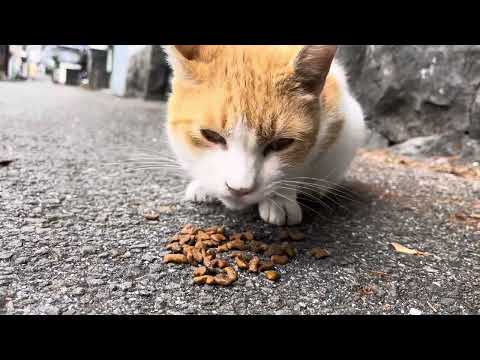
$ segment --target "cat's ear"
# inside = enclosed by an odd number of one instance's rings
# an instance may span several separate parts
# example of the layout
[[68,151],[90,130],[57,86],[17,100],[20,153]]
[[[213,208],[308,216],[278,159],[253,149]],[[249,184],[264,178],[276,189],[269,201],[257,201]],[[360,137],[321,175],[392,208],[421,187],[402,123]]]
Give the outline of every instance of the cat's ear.
[[184,79],[192,79],[195,61],[202,61],[202,47],[205,45],[163,45],[162,47],[165,52],[167,56],[167,60],[173,70],[176,77]]
[[337,51],[337,47],[333,45],[308,45],[303,47],[295,59],[294,64],[295,74],[296,80],[300,83],[303,90],[313,95],[318,96],[322,91],[333,60]]

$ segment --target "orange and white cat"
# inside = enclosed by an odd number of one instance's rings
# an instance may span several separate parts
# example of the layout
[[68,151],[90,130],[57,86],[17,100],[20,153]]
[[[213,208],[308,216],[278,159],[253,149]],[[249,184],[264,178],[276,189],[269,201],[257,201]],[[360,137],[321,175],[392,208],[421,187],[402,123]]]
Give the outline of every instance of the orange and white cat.
[[350,92],[345,73],[335,59],[336,47],[328,45],[274,45],[262,46],[224,45],[171,45],[164,47],[173,70],[172,92],[168,105],[167,131],[170,144],[179,162],[192,179],[186,190],[186,199],[199,202],[219,199],[230,209],[241,209],[258,203],[260,217],[268,223],[280,225],[294,225],[302,222],[302,210],[297,201],[297,194],[308,192],[324,193],[341,180],[359,147],[363,144],[365,133],[364,117],[361,107]]

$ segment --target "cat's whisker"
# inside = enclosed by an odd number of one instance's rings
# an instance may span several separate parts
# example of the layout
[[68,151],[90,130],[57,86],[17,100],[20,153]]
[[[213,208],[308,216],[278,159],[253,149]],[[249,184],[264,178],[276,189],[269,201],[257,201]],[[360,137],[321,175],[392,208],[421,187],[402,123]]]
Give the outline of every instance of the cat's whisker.
[[268,198],[269,202],[270,201],[276,206],[285,214],[286,214],[285,210],[274,200],[272,198]]
[[300,187],[304,187],[306,190],[307,188],[314,189],[318,189],[319,192],[325,192],[325,196],[329,193],[331,193],[341,198],[351,201],[355,202],[359,202],[359,201],[351,196],[349,195],[353,195],[352,193],[348,193],[339,189],[338,189],[334,186],[328,186],[321,184],[317,184],[306,182],[302,182],[290,180],[283,180],[283,183],[290,184],[295,184]]
[[280,186],[277,188],[288,190],[292,190],[304,195],[314,200],[322,206],[325,207],[331,211],[333,211],[334,210],[318,197],[312,194],[305,191],[300,190],[296,188],[284,186]]
[[300,206],[302,206],[310,210],[322,218],[326,219],[326,217],[312,208],[307,206],[307,205],[300,203],[289,198],[275,191],[273,193],[277,196],[283,198],[292,203],[297,204]]
[[353,192],[349,188],[336,182],[328,180],[327,178],[321,178],[303,177],[295,177],[290,179],[295,180],[303,180],[301,179],[313,180],[311,181],[326,183],[330,185],[334,185],[334,186],[342,189],[348,192]]

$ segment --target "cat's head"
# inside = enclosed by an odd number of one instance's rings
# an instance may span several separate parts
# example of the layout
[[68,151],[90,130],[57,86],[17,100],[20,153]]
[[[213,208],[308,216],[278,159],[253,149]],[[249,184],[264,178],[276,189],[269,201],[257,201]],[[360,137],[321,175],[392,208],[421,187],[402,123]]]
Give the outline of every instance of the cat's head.
[[336,46],[248,46],[206,45],[173,45],[164,47],[174,72],[171,96],[169,100],[167,129],[170,143],[181,164],[204,188],[224,202],[228,207],[239,209],[261,201],[272,191],[276,182],[302,165],[316,141],[319,125],[320,98],[336,50]]

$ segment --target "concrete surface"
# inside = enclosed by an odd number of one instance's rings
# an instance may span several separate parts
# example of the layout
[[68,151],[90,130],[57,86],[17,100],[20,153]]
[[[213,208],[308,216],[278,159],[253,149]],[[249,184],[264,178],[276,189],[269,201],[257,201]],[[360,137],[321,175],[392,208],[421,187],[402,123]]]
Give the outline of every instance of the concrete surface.
[[[307,234],[308,241],[303,243],[298,257],[281,270],[282,279],[272,284],[262,277],[242,272],[238,281],[230,289],[192,286],[191,267],[162,264],[163,245],[182,225],[188,222],[204,226],[224,223],[230,231],[252,230],[265,239],[279,230],[262,223],[255,210],[242,213],[229,212],[219,205],[197,205],[180,201],[186,181],[180,176],[162,171],[133,171],[128,163],[105,166],[107,162],[137,153],[146,147],[163,153],[161,139],[164,104],[116,98],[106,93],[39,82],[12,83],[0,82],[0,152],[0,157],[15,157],[16,161],[0,170],[0,313],[9,314],[425,314],[478,314],[480,310],[480,261],[478,224],[468,225],[452,216],[459,211],[470,211],[480,196],[480,182],[458,177],[374,161],[363,155],[357,159],[345,184],[356,199],[333,207],[332,211],[317,209],[321,215],[311,213],[299,229]],[[390,246],[391,241],[434,254],[426,257],[398,254]],[[331,251],[331,258],[316,261],[305,253],[310,246],[321,246]],[[159,221],[146,221],[142,215],[144,208],[165,209],[170,206],[171,211],[162,213]]]

